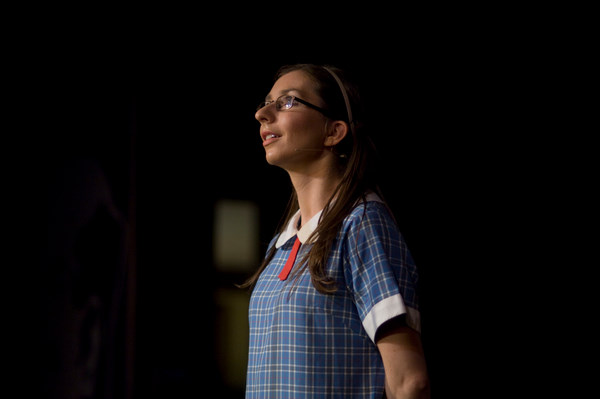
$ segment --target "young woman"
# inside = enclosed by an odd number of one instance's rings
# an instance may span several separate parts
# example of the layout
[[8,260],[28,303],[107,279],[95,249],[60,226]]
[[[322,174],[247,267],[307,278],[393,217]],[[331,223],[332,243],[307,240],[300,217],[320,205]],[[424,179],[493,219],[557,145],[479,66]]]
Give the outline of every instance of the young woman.
[[391,213],[381,198],[372,167],[372,146],[361,119],[358,92],[338,68],[304,64],[281,67],[276,77],[275,83],[256,113],[267,162],[287,170],[294,188],[286,217],[279,232],[270,243],[263,264],[244,286],[253,287],[249,310],[250,338],[246,398],[383,398],[429,398],[428,377],[420,337],[416,268]]

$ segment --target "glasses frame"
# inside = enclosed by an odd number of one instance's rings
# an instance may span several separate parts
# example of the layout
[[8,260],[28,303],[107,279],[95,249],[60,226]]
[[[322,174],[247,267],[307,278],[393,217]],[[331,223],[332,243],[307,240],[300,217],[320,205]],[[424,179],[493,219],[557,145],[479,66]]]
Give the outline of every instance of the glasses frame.
[[[257,111],[273,103],[275,103],[277,111],[288,110],[294,107],[296,101],[297,102],[309,107],[321,113],[326,117],[330,117],[329,112],[326,110],[311,103],[296,96],[291,95],[285,94],[274,100],[261,102],[257,108]],[[287,97],[292,99],[288,99],[281,104],[289,103],[290,104],[289,108],[283,108],[283,106],[278,106],[281,100]]]

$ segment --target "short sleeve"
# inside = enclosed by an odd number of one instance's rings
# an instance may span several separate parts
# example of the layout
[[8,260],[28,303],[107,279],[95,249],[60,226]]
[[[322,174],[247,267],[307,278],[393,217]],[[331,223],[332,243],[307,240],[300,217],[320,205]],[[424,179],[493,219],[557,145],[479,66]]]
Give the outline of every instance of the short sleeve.
[[348,289],[352,292],[357,310],[365,330],[373,342],[378,328],[387,321],[399,315],[406,315],[407,325],[420,332],[418,301],[416,292],[417,276],[416,268],[405,243],[394,221],[385,205],[378,202],[368,202],[357,207],[349,217],[344,239],[345,258],[344,275]]

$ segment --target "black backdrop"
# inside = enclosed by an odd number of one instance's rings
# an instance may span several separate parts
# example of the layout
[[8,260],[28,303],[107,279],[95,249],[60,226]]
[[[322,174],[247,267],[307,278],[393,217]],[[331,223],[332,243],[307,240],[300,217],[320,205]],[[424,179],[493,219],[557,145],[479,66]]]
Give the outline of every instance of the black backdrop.
[[[489,376],[484,360],[494,356],[495,346],[487,342],[487,311],[496,300],[485,294],[495,282],[489,272],[497,255],[487,247],[493,239],[494,224],[503,216],[497,205],[505,199],[498,160],[511,141],[503,132],[509,122],[505,116],[512,109],[504,101],[513,84],[512,59],[505,57],[497,36],[467,32],[450,24],[406,24],[386,19],[375,29],[364,29],[349,36],[313,29],[310,35],[298,30],[269,27],[264,35],[253,27],[243,29],[198,27],[195,23],[152,24],[154,29],[144,29],[125,18],[117,35],[89,32],[81,21],[82,38],[71,30],[36,39],[27,68],[33,101],[30,106],[35,140],[30,163],[49,203],[60,197],[56,182],[69,186],[65,170],[79,169],[84,177],[104,174],[117,210],[129,228],[123,249],[124,269],[135,265],[135,291],[119,273],[115,280],[123,289],[106,301],[116,307],[112,358],[93,397],[124,397],[132,392],[135,397],[200,397],[208,389],[227,391],[216,372],[212,322],[216,316],[212,295],[215,285],[224,283],[212,266],[212,207],[218,199],[231,198],[255,201],[261,210],[261,245],[269,241],[284,209],[291,188],[286,175],[265,163],[253,109],[269,90],[275,70],[282,64],[301,62],[334,64],[352,71],[362,83],[384,169],[383,188],[421,272],[423,337],[434,392],[443,393],[483,385]],[[52,385],[53,368],[61,354],[47,348],[54,340],[38,337],[41,365],[38,375],[43,390]],[[44,299],[40,301],[41,337],[57,336],[61,333],[45,334],[57,311]],[[72,184],[83,192],[74,196],[88,206],[96,198],[78,183]],[[127,298],[136,300],[134,331],[126,309]],[[42,274],[58,262],[42,251]],[[47,223],[42,240],[56,235],[57,224]],[[56,208],[49,207],[39,220],[52,219]],[[48,280],[40,283],[40,292],[58,296],[53,290],[43,288]],[[93,161],[87,176],[81,160]],[[234,276],[224,284],[237,283],[242,276]],[[104,251],[89,245],[80,251]],[[83,280],[96,280],[101,272]]]

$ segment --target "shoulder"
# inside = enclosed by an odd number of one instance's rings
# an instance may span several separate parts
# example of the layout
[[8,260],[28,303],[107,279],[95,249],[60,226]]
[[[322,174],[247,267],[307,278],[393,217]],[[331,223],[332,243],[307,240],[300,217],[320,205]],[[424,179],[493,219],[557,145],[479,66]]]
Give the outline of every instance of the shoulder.
[[398,234],[398,229],[394,218],[388,206],[383,202],[379,200],[370,200],[372,201],[359,202],[352,210],[349,215],[345,218],[342,230],[345,236],[370,235],[368,236],[377,235],[394,236]]
[[365,222],[372,223],[382,223],[396,225],[392,214],[388,206],[380,200],[367,200],[369,201],[357,203],[345,220],[347,224],[352,225]]

